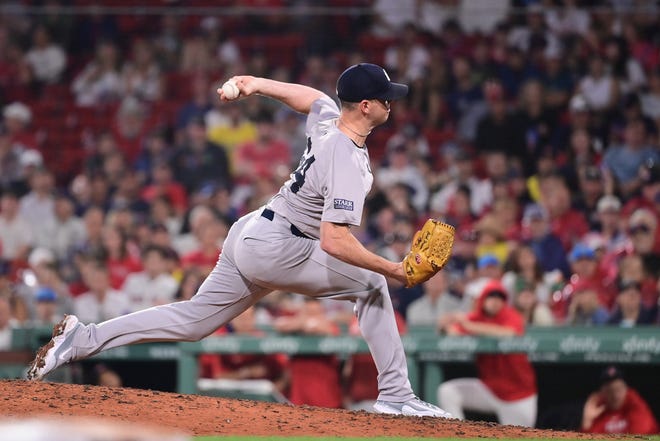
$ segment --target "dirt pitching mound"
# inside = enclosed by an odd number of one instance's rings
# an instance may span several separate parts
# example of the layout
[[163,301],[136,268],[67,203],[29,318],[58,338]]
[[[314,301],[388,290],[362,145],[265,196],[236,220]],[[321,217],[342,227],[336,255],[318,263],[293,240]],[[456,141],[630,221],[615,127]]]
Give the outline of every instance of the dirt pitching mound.
[[567,432],[546,431],[486,423],[460,422],[427,417],[422,418],[379,415],[369,413],[257,402],[125,388],[113,388],[13,380],[0,382],[0,417],[25,418],[38,416],[100,418],[118,423],[139,423],[194,435],[237,435],[270,436],[274,435],[368,437],[391,436],[422,437],[463,437],[510,438],[523,437],[546,438],[574,438],[593,439],[597,437]]

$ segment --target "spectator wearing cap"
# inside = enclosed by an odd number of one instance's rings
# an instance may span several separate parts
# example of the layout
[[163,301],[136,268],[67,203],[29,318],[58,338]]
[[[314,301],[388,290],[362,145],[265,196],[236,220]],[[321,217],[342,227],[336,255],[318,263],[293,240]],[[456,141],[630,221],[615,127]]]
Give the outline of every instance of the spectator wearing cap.
[[609,317],[608,309],[601,303],[597,285],[587,280],[581,280],[564,288],[564,292],[571,290],[566,315],[563,317],[555,311],[555,317],[562,323],[566,325],[577,326],[583,326],[602,325],[606,324]]
[[603,163],[611,172],[620,193],[625,197],[631,197],[636,191],[640,189],[642,183],[639,176],[640,167],[647,161],[660,161],[660,154],[654,147],[647,144],[646,131],[642,120],[638,119],[628,121],[625,128],[623,143],[619,144],[613,144],[608,147],[603,158]]
[[61,317],[65,314],[71,312],[71,295],[69,287],[59,271],[58,262],[52,250],[42,247],[36,247],[30,253],[28,259],[28,267],[21,272],[21,278],[17,290],[23,297],[29,310],[30,316],[34,319],[36,312],[36,295],[39,288],[48,288],[54,291],[56,294],[55,302],[57,315]]
[[35,171],[29,179],[30,192],[21,197],[19,204],[20,216],[27,222],[31,229],[36,245],[48,246],[48,239],[43,236],[44,226],[53,223],[55,219],[54,210],[54,192],[55,180],[53,174],[44,167]]
[[[460,378],[447,381],[440,385],[438,391],[438,403],[456,418],[464,419],[466,411],[472,411],[496,414],[500,423],[531,427],[536,424],[537,404],[537,391],[535,374],[526,354],[520,353],[478,354],[476,360],[478,378]],[[520,336],[525,332],[525,320],[508,302],[509,295],[499,281],[493,280],[484,286],[470,314],[458,313],[446,316],[442,328],[448,335],[469,335],[493,337]]]
[[[555,133],[555,138],[553,142],[554,147],[559,151],[563,151],[567,145],[571,145],[573,151],[572,140],[573,136],[576,131],[585,131],[588,136],[591,153],[593,155],[599,156],[604,149],[609,135],[609,130],[604,124],[601,118],[594,114],[583,94],[577,93],[572,96],[569,101],[567,119],[566,124],[560,126]],[[569,151],[569,155],[575,156],[574,161],[579,158],[577,152]],[[597,161],[588,160],[582,163],[597,163]]]
[[30,249],[34,244],[34,238],[33,233],[26,219],[21,216],[20,211],[19,199],[16,194],[11,191],[5,190],[0,197],[0,242],[2,246],[2,258],[18,263],[26,261]]
[[522,220],[523,231],[523,235],[526,239],[526,243],[531,247],[545,272],[550,272],[554,270],[559,270],[567,278],[570,274],[570,269],[566,257],[566,253],[560,239],[550,230],[549,216],[545,208],[538,204],[530,204],[525,208]]
[[645,307],[642,301],[641,285],[638,281],[621,279],[618,285],[618,292],[616,300],[616,306],[607,322],[610,325],[616,325],[627,328],[634,327],[638,325],[646,325],[655,324],[657,317],[657,305],[652,309]]
[[622,371],[617,366],[607,366],[602,372],[599,379],[599,389],[590,395],[584,405],[581,428],[583,432],[599,434],[656,434],[660,431],[660,427],[651,410],[642,396],[634,389],[628,385]]
[[624,228],[623,221],[621,214],[622,204],[618,197],[611,195],[604,195],[598,201],[596,205],[596,217],[598,224],[598,230],[604,242],[604,246],[607,254],[612,253],[619,253],[623,250],[627,240]]
[[645,267],[649,273],[656,277],[660,277],[660,250],[658,236],[658,219],[652,210],[641,208],[633,212],[628,221],[628,235],[631,241],[632,251],[642,256]]
[[503,274],[503,264],[495,254],[484,254],[477,258],[475,265],[476,269],[476,273],[473,278],[466,283],[463,290],[463,294],[462,311],[471,311],[483,290],[484,286],[493,281],[500,281]]
[[34,296],[35,304],[35,316],[31,323],[35,326],[51,326],[60,321],[63,317],[63,315],[59,314],[57,304],[57,294],[52,288],[45,286],[37,288]]
[[37,153],[38,142],[33,131],[29,129],[32,119],[32,112],[28,106],[21,102],[13,102],[4,107],[3,112],[4,124],[11,140],[11,145],[21,153],[26,150],[33,150]]
[[503,226],[493,214],[490,213],[483,216],[475,225],[474,229],[477,236],[477,240],[475,253],[478,258],[487,255],[495,255],[499,262],[504,262],[508,257],[510,249],[510,244],[506,241]]

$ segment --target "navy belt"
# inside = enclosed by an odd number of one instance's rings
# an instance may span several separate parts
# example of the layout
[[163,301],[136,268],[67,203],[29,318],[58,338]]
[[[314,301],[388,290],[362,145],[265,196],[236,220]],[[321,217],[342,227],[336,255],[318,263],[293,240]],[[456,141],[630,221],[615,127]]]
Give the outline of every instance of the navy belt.
[[[290,225],[290,230],[293,235],[298,237],[305,238],[309,238],[305,234],[298,229],[295,225],[291,224]],[[267,208],[266,208],[261,212],[261,217],[263,217],[271,221],[274,219],[274,215],[275,215],[274,211],[271,210]]]

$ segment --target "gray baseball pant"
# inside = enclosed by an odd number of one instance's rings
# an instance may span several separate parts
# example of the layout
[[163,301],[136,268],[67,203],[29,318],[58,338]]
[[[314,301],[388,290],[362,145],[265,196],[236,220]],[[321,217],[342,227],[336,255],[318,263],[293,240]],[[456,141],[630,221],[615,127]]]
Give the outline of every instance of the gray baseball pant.
[[359,325],[378,369],[379,399],[398,402],[406,401],[414,397],[409,381],[405,354],[397,328],[385,276],[343,262],[325,253],[320,247],[319,241],[293,236],[290,223],[276,214],[272,221],[262,217],[260,209],[245,216],[233,225],[224,244],[221,256],[216,266],[192,299],[142,310],[101,323],[85,325],[73,338],[73,359],[78,360],[118,346],[154,341],[196,341],[214,332],[273,290],[282,290],[310,296],[352,301],[356,302]]

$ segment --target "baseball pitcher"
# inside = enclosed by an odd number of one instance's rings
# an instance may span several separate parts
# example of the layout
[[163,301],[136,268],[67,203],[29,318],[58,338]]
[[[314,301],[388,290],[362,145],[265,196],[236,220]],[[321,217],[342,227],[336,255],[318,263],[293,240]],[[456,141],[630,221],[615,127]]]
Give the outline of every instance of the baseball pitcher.
[[[385,276],[396,279],[411,286],[426,280],[442,268],[449,256],[453,240],[454,228],[430,219],[415,236],[410,254],[401,262],[391,262],[367,250],[352,234],[350,227],[360,225],[364,201],[373,181],[365,139],[373,129],[388,120],[391,101],[406,96],[408,87],[391,81],[384,69],[376,65],[364,63],[348,67],[337,80],[337,92],[341,105],[341,111],[332,99],[318,90],[302,85],[249,76],[237,76],[230,79],[238,88],[238,98],[261,95],[273,98],[308,116],[306,124],[307,145],[298,167],[276,195],[263,207],[239,219],[231,228],[216,266],[191,300],[150,308],[98,324],[82,324],[73,316],[68,316],[54,328],[52,340],[39,350],[28,372],[28,379],[39,379],[62,364],[85,358],[114,347],[148,341],[196,341],[208,335],[274,290],[284,290],[310,296],[355,301],[359,326],[374,358],[378,371],[379,398],[374,407],[377,412],[421,416],[451,417],[444,410],[416,398],[409,383],[405,355],[396,324]],[[224,94],[229,88],[218,89],[220,100],[237,99]]]

